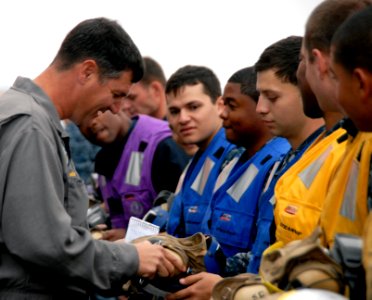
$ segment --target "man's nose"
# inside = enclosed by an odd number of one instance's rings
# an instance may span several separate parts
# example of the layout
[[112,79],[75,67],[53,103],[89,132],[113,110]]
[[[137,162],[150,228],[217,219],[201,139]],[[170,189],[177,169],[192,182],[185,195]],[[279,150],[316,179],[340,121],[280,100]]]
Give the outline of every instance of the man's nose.
[[111,109],[112,113],[117,114],[119,112],[123,105],[122,101],[115,101],[110,107],[110,111]]

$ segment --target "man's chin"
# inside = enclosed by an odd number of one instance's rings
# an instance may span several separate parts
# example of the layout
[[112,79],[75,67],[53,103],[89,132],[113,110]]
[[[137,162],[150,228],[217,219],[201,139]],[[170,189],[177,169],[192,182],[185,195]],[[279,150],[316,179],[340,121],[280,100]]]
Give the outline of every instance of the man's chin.
[[231,134],[231,132],[227,131],[225,131],[225,135],[227,140],[230,142],[234,143],[236,140],[237,139],[235,135]]
[[97,143],[102,145],[110,143],[109,137],[106,131],[105,130],[101,130],[101,131],[95,133],[94,135],[94,139]]
[[195,139],[188,137],[183,137],[185,138],[181,138],[182,145],[183,144],[195,144],[196,140],[195,142]]

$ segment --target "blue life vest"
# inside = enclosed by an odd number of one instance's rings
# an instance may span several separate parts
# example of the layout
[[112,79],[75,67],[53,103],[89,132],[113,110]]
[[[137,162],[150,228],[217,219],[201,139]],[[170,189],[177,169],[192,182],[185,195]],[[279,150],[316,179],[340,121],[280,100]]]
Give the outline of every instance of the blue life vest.
[[198,151],[189,163],[180,179],[179,186],[169,214],[169,218],[167,226],[167,232],[172,235],[179,237],[185,237],[201,231],[201,225],[206,211],[209,205],[213,190],[214,185],[223,163],[226,157],[232,149],[236,148],[236,146],[227,141],[224,128],[221,128],[213,138],[205,151]]
[[[214,236],[219,242],[226,257],[229,257],[239,252],[246,252],[250,249],[256,234],[255,222],[256,224],[257,206],[258,200],[261,194],[267,175],[275,161],[279,160],[290,148],[289,144],[286,139],[280,138],[274,138],[268,142],[248,160],[244,162],[239,162],[240,158],[236,158],[227,165],[217,182],[218,187],[213,196],[210,207],[205,217],[203,231]],[[220,177],[227,177],[223,173],[228,173],[227,178],[224,178],[220,184]]]

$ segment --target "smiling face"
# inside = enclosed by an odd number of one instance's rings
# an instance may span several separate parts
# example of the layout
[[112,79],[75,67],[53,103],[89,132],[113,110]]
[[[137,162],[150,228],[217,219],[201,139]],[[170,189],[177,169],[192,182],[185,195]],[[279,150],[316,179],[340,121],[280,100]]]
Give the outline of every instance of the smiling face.
[[78,97],[79,99],[76,104],[70,118],[73,121],[83,130],[91,123],[92,119],[96,117],[99,111],[104,112],[109,110],[116,114],[119,110],[123,99],[129,91],[132,84],[132,71],[127,71],[122,73],[119,78],[102,80],[97,73],[92,73],[89,80],[86,81],[81,89]]
[[96,144],[101,145],[109,144],[125,136],[129,129],[131,123],[130,119],[124,111],[121,102],[121,106],[118,112],[114,114],[109,110],[104,112],[100,111],[97,113],[96,117],[92,119],[90,123],[82,129],[83,134],[92,142]]
[[256,138],[262,132],[261,128],[263,125],[260,115],[256,113],[256,103],[250,96],[241,93],[241,84],[235,83],[227,83],[224,89],[223,96],[224,104],[224,108],[220,116],[223,120],[223,125],[226,131],[225,132],[227,139],[233,143],[241,146],[245,146],[253,142]]
[[257,89],[260,94],[256,110],[261,115],[262,119],[273,135],[288,138],[296,136],[303,127],[306,121],[306,118],[303,112],[303,108],[299,88],[291,83],[280,80],[275,74],[275,70],[269,68],[269,70],[258,72],[257,77]]
[[110,143],[114,141],[118,136],[121,129],[121,120],[119,115],[121,112],[114,114],[110,111],[108,111],[101,113],[100,111],[97,116],[93,120],[90,127],[91,137],[97,144],[101,144]]
[[167,94],[168,116],[168,120],[171,127],[184,143],[197,144],[201,149],[205,149],[213,138],[221,126],[221,120],[218,115],[217,104],[212,103],[210,96],[204,93],[202,84],[201,83],[194,85],[187,85],[182,87],[176,94],[174,92]]

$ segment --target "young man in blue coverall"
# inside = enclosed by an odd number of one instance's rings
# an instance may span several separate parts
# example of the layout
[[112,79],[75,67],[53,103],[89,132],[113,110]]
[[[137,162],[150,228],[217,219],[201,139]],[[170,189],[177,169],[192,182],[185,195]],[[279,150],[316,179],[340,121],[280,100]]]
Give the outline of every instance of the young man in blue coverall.
[[215,185],[210,206],[204,219],[202,231],[216,237],[226,257],[231,257],[237,253],[250,251],[257,232],[256,223],[258,200],[261,194],[267,174],[275,162],[279,160],[288,151],[290,147],[286,139],[273,137],[269,130],[255,111],[259,96],[255,86],[256,82],[256,74],[253,67],[241,69],[231,76],[225,87],[223,96],[225,107],[220,116],[223,120],[223,125],[225,129],[227,139],[240,147],[244,147],[244,152],[236,156],[224,168],[220,174]]
[[185,66],[176,71],[169,79],[166,85],[166,90],[168,109],[168,120],[174,131],[185,143],[196,144],[199,148],[182,175],[177,188],[175,198],[171,207],[167,227],[167,233],[180,237],[189,236],[201,230],[202,223],[205,213],[208,208],[215,182],[227,155],[236,146],[227,141],[219,114],[223,106],[221,95],[221,87],[216,75],[209,69],[203,66]]

